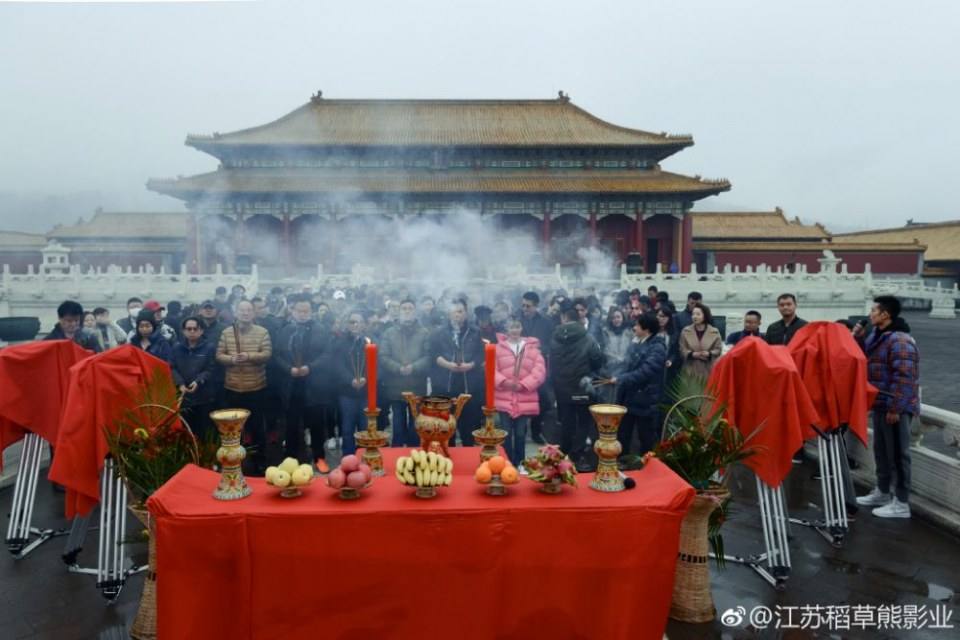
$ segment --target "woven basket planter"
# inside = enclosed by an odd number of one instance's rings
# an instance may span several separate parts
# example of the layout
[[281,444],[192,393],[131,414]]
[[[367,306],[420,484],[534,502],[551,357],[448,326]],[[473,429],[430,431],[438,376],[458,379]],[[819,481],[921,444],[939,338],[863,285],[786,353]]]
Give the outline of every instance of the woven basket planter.
[[669,616],[675,620],[692,623],[701,623],[713,620],[716,614],[710,585],[708,528],[710,516],[730,493],[724,488],[716,488],[698,492],[693,503],[682,522],[672,602]]
[[141,507],[130,506],[130,510],[147,529],[149,537],[148,546],[148,570],[146,574],[138,610],[130,631],[130,636],[139,640],[155,640],[157,636],[157,607],[156,584],[156,544],[155,527],[148,511]]

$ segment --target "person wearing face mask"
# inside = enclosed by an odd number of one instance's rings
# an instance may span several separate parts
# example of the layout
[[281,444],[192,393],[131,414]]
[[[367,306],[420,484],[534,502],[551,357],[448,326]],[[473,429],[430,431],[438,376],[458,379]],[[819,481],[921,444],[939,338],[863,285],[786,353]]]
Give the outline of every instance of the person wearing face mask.
[[398,321],[384,331],[379,347],[379,361],[382,372],[382,390],[384,398],[388,403],[392,417],[392,447],[417,446],[419,441],[407,404],[401,395],[405,391],[411,391],[421,396],[426,395],[426,382],[430,367],[429,350],[430,332],[418,322],[415,302],[409,298],[399,302]]
[[124,332],[128,336],[134,331],[137,317],[143,306],[143,302],[141,298],[135,296],[128,299],[126,304],[127,316],[119,319],[117,324]]
[[278,391],[281,405],[286,417],[285,456],[298,458],[303,441],[304,428],[309,428],[314,462],[319,473],[326,474],[330,469],[325,459],[326,455],[324,444],[333,431],[329,409],[332,402],[332,388],[327,372],[331,357],[332,335],[323,324],[313,319],[311,302],[308,296],[302,295],[292,299],[290,304],[291,322],[278,330],[274,356],[278,376]]

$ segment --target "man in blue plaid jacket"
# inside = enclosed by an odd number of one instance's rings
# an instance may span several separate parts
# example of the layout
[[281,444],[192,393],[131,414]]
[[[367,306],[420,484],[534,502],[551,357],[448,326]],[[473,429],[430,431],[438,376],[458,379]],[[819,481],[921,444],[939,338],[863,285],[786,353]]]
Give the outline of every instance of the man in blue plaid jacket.
[[909,333],[909,325],[900,317],[901,305],[898,299],[892,296],[876,297],[868,319],[874,330],[865,337],[865,326],[859,323],[853,332],[868,358],[868,380],[880,390],[873,407],[873,433],[877,480],[877,485],[868,495],[857,498],[859,506],[872,506],[874,516],[889,518],[910,518],[909,494],[910,482],[910,422],[919,412],[919,354],[916,343]]

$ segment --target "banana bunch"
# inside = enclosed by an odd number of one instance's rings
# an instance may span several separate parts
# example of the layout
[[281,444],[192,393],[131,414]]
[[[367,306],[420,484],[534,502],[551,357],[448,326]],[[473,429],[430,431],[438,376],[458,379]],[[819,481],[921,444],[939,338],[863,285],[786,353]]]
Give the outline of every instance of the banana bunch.
[[429,487],[450,486],[452,482],[452,475],[453,463],[451,459],[437,453],[414,449],[409,457],[401,457],[397,460],[396,471],[396,477],[402,484],[417,487]]

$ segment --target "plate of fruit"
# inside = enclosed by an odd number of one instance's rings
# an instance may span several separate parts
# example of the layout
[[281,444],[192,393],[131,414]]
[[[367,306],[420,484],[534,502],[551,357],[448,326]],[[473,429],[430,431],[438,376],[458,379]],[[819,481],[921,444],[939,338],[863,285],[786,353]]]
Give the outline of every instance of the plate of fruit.
[[294,458],[288,456],[280,465],[268,467],[265,473],[265,479],[268,485],[274,486],[280,490],[280,496],[284,498],[293,498],[302,495],[302,489],[313,481],[314,475],[312,467],[308,464],[301,464]]
[[475,480],[480,484],[486,485],[486,494],[496,496],[506,495],[506,486],[516,484],[519,479],[518,470],[504,457],[496,455],[481,463],[475,473]]
[[331,471],[327,476],[327,484],[330,488],[338,491],[340,499],[349,500],[360,498],[360,490],[372,486],[372,471],[370,467],[362,462],[361,458],[351,454],[343,457],[339,466]]
[[452,480],[453,460],[432,451],[428,452],[418,449],[412,449],[409,456],[401,457],[397,459],[395,474],[398,480],[404,485],[416,487],[416,496],[420,498],[432,498],[436,496],[437,488],[443,486],[451,486]]

